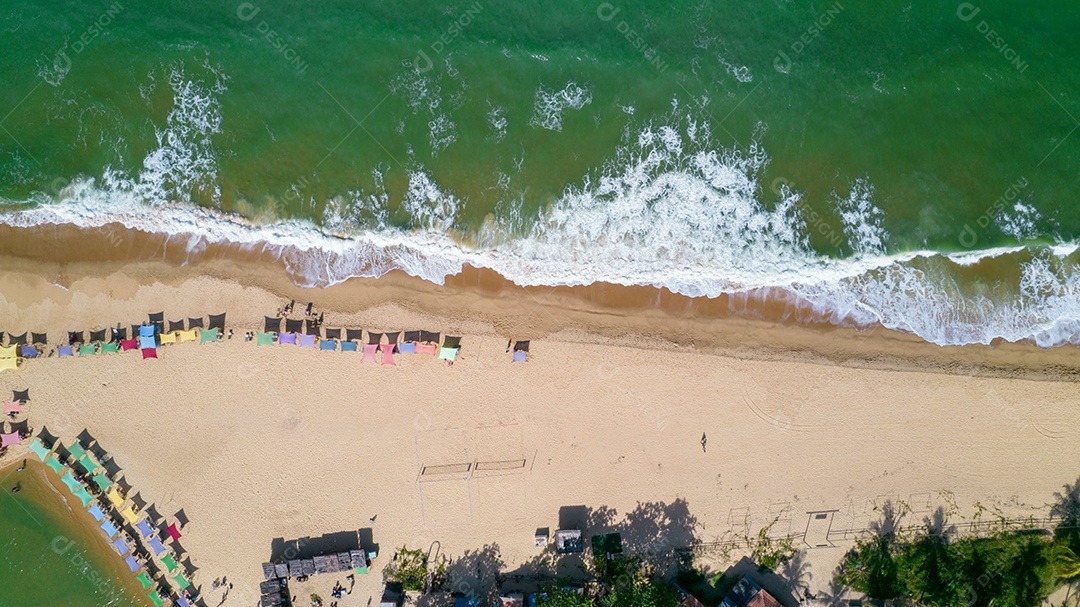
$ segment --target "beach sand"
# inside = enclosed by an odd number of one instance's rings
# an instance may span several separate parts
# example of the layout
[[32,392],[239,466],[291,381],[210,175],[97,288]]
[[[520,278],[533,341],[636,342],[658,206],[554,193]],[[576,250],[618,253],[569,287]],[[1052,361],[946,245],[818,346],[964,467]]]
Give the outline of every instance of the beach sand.
[[[162,309],[168,320],[226,311],[237,336],[219,344],[165,346],[158,360],[143,361],[137,354],[27,361],[19,371],[0,374],[0,390],[30,387],[35,425],[68,441],[85,429],[112,455],[130,483],[165,516],[182,509],[190,520],[181,542],[199,569],[194,579],[213,605],[210,581],[224,575],[235,585],[226,604],[252,604],[273,542],[368,528],[382,553],[342,606],[364,603],[381,588],[378,575],[400,545],[427,550],[435,540],[448,557],[496,544],[509,571],[535,557],[534,529],[558,527],[562,507],[606,508],[660,520],[630,543],[640,547],[735,539],[772,523],[771,534],[820,534],[807,512],[827,511],[832,530],[865,528],[888,499],[907,503],[912,522],[943,506],[957,523],[977,516],[977,503],[1007,516],[1045,516],[1054,493],[1079,474],[1064,464],[1078,457],[1075,348],[1042,351],[1028,346],[941,348],[886,329],[862,332],[713,315],[671,295],[602,285],[578,289],[520,289],[472,269],[442,288],[398,274],[316,290],[297,289],[277,268],[218,259],[185,268],[163,263],[48,264],[39,260],[5,259],[0,280],[0,314],[7,330],[49,330],[54,342],[64,330],[135,323]],[[244,343],[243,331],[261,329],[262,319],[293,297],[326,311],[326,325],[381,330],[425,329],[463,335],[462,352],[453,368],[428,356],[400,355],[396,367],[361,364],[359,355]],[[507,339],[532,339],[529,363],[512,365],[505,349]],[[481,462],[470,476],[420,473],[426,467]],[[813,586],[827,585],[832,570],[813,571]]]

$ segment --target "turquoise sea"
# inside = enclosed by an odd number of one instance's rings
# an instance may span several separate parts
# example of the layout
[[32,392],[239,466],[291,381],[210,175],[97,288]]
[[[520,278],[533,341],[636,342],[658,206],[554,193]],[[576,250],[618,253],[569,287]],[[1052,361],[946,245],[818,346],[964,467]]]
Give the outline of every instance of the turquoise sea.
[[135,229],[170,234],[192,250],[223,240],[279,251],[297,284],[324,285],[399,269],[438,283],[467,264],[492,269],[520,285],[611,283],[665,287],[690,296],[745,295],[790,301],[804,320],[862,327],[883,324],[940,344],[990,343],[998,338],[1053,346],[1080,342],[1080,278],[1076,242],[1080,232],[1080,70],[1080,4],[1034,2],[733,2],[729,1],[493,2],[351,1],[187,2],[31,0],[3,5],[0,109],[0,222],[18,226],[65,222],[89,227],[117,221]]

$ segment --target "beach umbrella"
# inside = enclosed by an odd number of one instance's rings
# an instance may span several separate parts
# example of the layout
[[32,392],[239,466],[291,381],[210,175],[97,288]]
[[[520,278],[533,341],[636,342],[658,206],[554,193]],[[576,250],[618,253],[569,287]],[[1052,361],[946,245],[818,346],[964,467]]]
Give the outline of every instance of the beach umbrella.
[[122,350],[127,351],[138,349],[138,340],[134,339],[125,339],[120,342]]
[[393,356],[393,350],[395,346],[391,342],[386,344],[381,344],[379,349],[383,352],[382,363],[384,365],[391,365],[396,366]]
[[153,325],[141,325],[139,328],[139,337],[153,337],[155,333],[155,329]]
[[73,494],[83,487],[80,482],[74,478],[74,476],[70,469],[65,468],[66,474],[61,477],[62,481]]
[[191,583],[187,580],[185,578],[181,572],[172,578],[177,585],[180,590],[183,590],[191,586]]
[[15,345],[7,347],[0,347],[0,359],[9,359],[16,358],[17,354],[17,349]]
[[119,533],[115,526],[114,526],[112,522],[106,519],[100,524],[100,529],[105,532],[109,539],[115,538]]
[[45,461],[49,453],[49,449],[45,447],[38,437],[35,437],[32,441],[29,446],[31,450],[41,461]]
[[354,341],[342,341],[341,344],[341,352],[356,352],[358,344]]
[[444,359],[450,361],[454,361],[458,352],[458,348],[452,348],[442,347],[439,352],[438,359]]
[[176,333],[168,332],[170,333],[163,333],[159,336],[159,340],[161,345],[169,344],[173,344],[177,343],[177,337]]
[[157,359],[157,354],[156,349],[152,348],[144,348],[141,350],[143,359]]
[[278,344],[296,344],[296,333],[278,333]]
[[79,356],[84,356],[93,355],[97,353],[96,345],[92,344],[88,344],[84,345],[79,345]]
[[165,564],[169,572],[171,573],[177,570],[178,566],[171,554],[166,554],[161,557],[161,562]]
[[92,479],[99,489],[103,491],[107,491],[113,484],[113,483],[108,477],[105,471],[101,471],[93,475]]
[[134,505],[130,505],[120,513],[130,524],[135,524],[138,519],[138,516],[134,509]]
[[122,556],[127,554],[130,552],[130,548],[122,537],[117,537],[111,544],[114,549]]
[[66,346],[58,346],[57,350],[58,352],[58,357],[70,357],[74,356],[74,350],[72,346],[68,345]]
[[336,351],[337,347],[337,341],[330,339],[325,339],[320,341],[319,346],[320,351]]
[[80,487],[78,491],[74,492],[74,496],[79,499],[83,507],[85,507],[93,501],[93,496],[89,493],[85,487]]
[[73,459],[77,460],[86,454],[85,450],[79,442],[74,442],[68,449],[69,453]]
[[166,550],[159,539],[155,536],[148,539],[148,545],[155,555],[160,555]]
[[62,463],[56,458],[55,453],[46,460],[45,464],[50,468],[57,474],[60,474],[64,467]]
[[24,358],[35,358],[38,356],[38,352],[37,347],[28,345],[20,346],[21,356]]
[[149,523],[148,519],[144,519],[139,521],[135,526],[143,536],[143,537],[148,538],[152,537],[154,533]]
[[198,333],[195,329],[191,329],[191,330],[180,332],[178,336],[179,342],[196,341],[198,337]]
[[78,460],[78,462],[83,468],[87,474],[92,475],[99,465],[93,458],[91,454],[87,453]]
[[164,604],[164,600],[160,596],[159,590],[155,587],[153,591],[148,594],[149,597],[156,607],[162,607]]
[[0,370],[18,370],[18,365],[16,358],[0,358]]
[[300,334],[298,336],[299,346],[306,348],[315,348],[315,336],[310,334]]
[[106,492],[106,496],[111,504],[112,503],[114,507],[119,508],[123,503],[125,498],[121,494],[118,485],[114,485]]
[[157,347],[157,342],[153,336],[146,337],[142,335],[139,339],[139,347],[142,349],[152,349]]
[[119,353],[119,344],[115,342],[108,343],[102,344],[101,349],[102,353]]
[[267,345],[274,345],[274,334],[270,333],[266,333],[258,332],[256,342],[258,346]]

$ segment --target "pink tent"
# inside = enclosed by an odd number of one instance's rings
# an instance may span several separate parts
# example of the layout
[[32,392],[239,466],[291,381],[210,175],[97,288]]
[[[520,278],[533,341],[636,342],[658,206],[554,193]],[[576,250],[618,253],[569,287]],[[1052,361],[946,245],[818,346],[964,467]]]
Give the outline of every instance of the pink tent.
[[379,349],[383,352],[382,364],[387,365],[392,365],[396,366],[393,355],[394,344],[380,344]]
[[138,348],[138,341],[135,339],[125,339],[120,342],[122,349],[125,351],[133,350]]
[[375,363],[377,362],[375,354],[378,346],[375,344],[364,344],[363,347],[363,353],[362,362],[370,362]]
[[416,349],[417,354],[427,354],[436,355],[438,351],[438,348],[437,344],[417,344]]
[[171,523],[167,528],[167,534],[171,537],[173,541],[178,541],[182,535],[177,528],[176,523]]
[[19,445],[20,439],[18,432],[14,432],[9,434],[0,434],[0,446],[5,447],[16,445]]
[[151,359],[149,358],[157,359],[157,354],[156,349],[152,348],[146,348],[142,349],[142,359]]
[[4,403],[4,414],[21,413],[21,403],[17,401],[12,402]]

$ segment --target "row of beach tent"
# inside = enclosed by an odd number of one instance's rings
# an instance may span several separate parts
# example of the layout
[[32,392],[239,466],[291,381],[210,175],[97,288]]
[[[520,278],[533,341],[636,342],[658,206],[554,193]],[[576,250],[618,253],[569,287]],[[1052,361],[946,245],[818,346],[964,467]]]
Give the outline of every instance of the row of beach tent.
[[[180,607],[191,607],[191,603],[183,594],[191,585],[174,556],[166,547],[159,532],[154,529],[148,517],[141,517],[133,500],[130,505],[119,484],[113,481],[98,459],[77,441],[66,447],[67,456],[47,446],[36,436],[28,446],[33,454],[59,476],[61,481],[94,519],[114,550],[118,553],[154,604],[160,607],[175,593],[175,604]],[[147,561],[155,557],[163,567],[154,566],[158,573],[168,571],[166,576],[157,575],[137,559],[137,555]],[[175,522],[165,527],[165,533],[172,542],[178,541],[181,534]],[[135,535],[123,531],[125,523],[138,532],[143,548],[137,544],[133,548],[128,540]],[[100,495],[100,500],[91,494],[91,490]],[[162,589],[162,577],[171,581],[165,583]],[[59,440],[52,447],[63,447]]]
[[285,319],[286,331],[281,331],[281,318],[265,317],[264,331],[256,333],[256,345],[290,344],[295,346],[328,351],[337,351],[348,352],[362,352],[362,362],[377,362],[376,353],[382,352],[382,364],[396,365],[393,354],[431,354],[442,360],[454,361],[461,348],[461,337],[446,336],[439,345],[441,333],[425,331],[412,331],[379,333],[366,331],[368,340],[364,341],[365,330],[359,329],[326,328],[322,330],[323,335],[287,330],[299,328],[296,323],[304,324],[299,320]]

